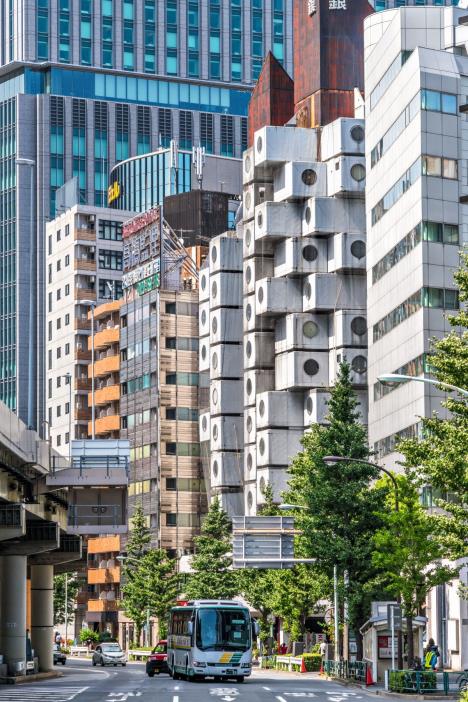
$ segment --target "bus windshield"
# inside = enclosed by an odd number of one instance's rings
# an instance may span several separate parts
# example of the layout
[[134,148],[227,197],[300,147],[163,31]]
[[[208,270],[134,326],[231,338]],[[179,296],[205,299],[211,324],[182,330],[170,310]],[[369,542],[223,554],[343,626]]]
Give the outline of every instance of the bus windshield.
[[226,650],[247,651],[250,647],[250,617],[248,612],[244,610],[236,610],[209,608],[202,608],[197,611],[196,638],[196,646],[202,650]]

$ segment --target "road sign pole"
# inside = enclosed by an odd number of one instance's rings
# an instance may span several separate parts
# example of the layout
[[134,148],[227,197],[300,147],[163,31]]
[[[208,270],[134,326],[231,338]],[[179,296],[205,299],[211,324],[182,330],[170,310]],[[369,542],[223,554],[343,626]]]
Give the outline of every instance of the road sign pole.
[[390,607],[391,617],[391,652],[392,666],[392,670],[396,669],[395,668],[395,632],[394,611],[394,607],[392,606]]
[[337,567],[335,564],[334,569],[334,627],[335,635],[334,633],[335,643],[335,661],[339,661],[340,657],[339,648],[339,623],[338,600],[338,580]]

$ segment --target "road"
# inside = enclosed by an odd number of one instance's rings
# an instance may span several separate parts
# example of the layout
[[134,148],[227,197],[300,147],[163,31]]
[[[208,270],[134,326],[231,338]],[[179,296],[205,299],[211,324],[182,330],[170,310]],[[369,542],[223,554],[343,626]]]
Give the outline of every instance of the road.
[[380,698],[359,688],[347,688],[335,683],[326,681],[314,676],[264,671],[255,671],[252,677],[241,684],[229,681],[220,683],[210,680],[203,682],[174,681],[167,675],[162,674],[151,679],[146,676],[143,664],[129,664],[124,668],[93,668],[90,661],[78,660],[69,658],[66,667],[59,666],[59,672],[65,674],[62,678],[43,682],[10,686],[0,686],[0,702],[289,702],[312,699],[316,702],[374,702]]

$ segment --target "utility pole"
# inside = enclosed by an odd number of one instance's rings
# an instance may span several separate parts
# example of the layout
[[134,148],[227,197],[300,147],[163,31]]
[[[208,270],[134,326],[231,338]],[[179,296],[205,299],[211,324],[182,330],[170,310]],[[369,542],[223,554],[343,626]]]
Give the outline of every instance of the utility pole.
[[68,640],[68,573],[65,573],[65,646],[67,646]]
[[344,600],[343,623],[343,659],[347,662],[349,659],[349,609],[348,598],[349,578],[349,574],[348,570],[344,570]]
[[334,569],[334,627],[335,649],[334,654],[335,661],[339,661],[340,657],[339,648],[339,620],[338,597],[338,578],[337,567],[335,564]]

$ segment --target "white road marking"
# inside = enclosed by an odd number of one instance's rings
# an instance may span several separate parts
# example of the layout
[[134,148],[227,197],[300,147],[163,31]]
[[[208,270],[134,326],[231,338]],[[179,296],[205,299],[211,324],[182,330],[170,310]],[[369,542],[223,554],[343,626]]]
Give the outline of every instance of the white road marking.
[[264,686],[263,685],[263,689],[267,691],[271,691],[271,688]]
[[78,695],[86,691],[88,686],[79,688],[66,686],[58,687],[29,687],[26,689],[21,687],[5,690],[0,690],[0,702],[46,702],[52,698],[55,702],[71,702]]
[[279,702],[286,702],[286,701],[283,697],[279,696],[276,696],[276,698],[278,701]]
[[173,698],[173,702],[179,702],[179,697],[178,695],[174,695]]
[[311,698],[316,696],[315,693],[309,692],[284,692],[283,694],[286,696],[296,697],[307,698]]

